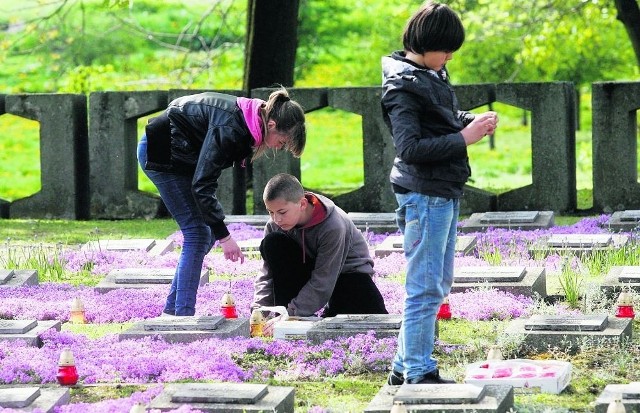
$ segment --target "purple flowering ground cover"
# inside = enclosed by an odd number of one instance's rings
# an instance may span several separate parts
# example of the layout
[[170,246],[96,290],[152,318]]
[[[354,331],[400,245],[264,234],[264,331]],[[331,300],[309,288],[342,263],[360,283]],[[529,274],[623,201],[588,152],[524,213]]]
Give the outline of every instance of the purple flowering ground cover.
[[[54,384],[59,355],[63,348],[71,348],[83,384],[118,383],[149,385],[144,390],[123,398],[93,403],[73,403],[57,410],[66,413],[93,411],[98,412],[127,411],[136,402],[147,402],[159,393],[160,383],[197,380],[243,382],[290,381],[321,381],[329,377],[373,374],[383,380],[396,348],[396,339],[378,338],[372,332],[344,340],[311,345],[301,341],[286,341],[255,338],[213,339],[184,344],[170,344],[156,338],[119,341],[116,334],[109,333],[93,338],[80,332],[64,328],[61,332],[50,330],[42,336],[44,347],[36,348],[14,342],[0,341],[0,384]],[[88,326],[121,324],[123,328],[133,322],[159,316],[169,286],[157,286],[144,289],[119,289],[99,294],[91,286],[73,285],[62,282],[44,282],[37,286],[0,290],[0,319],[69,320],[71,299],[78,297],[84,302]],[[551,255],[536,261],[529,256],[527,246],[542,236],[557,233],[605,233],[608,216],[581,219],[576,225],[532,231],[494,229],[474,234],[478,241],[478,250],[499,253],[503,265],[544,266],[550,274],[558,271],[560,257]],[[248,317],[253,290],[251,277],[262,267],[259,259],[248,259],[242,264],[224,260],[219,251],[207,255],[205,266],[211,270],[211,281],[198,290],[197,315],[220,315],[220,299],[226,291],[233,294],[240,317]],[[533,299],[491,289],[482,289],[449,295],[453,319],[471,322],[506,320],[529,315],[539,304]],[[161,256],[151,256],[143,252],[83,252],[75,247],[59,252],[68,273],[89,269],[96,281],[113,269],[137,267],[176,267],[178,250]],[[375,257],[376,280],[391,314],[401,314],[403,297],[402,277],[406,263],[402,254],[392,254],[383,258]],[[262,231],[246,225],[236,224],[230,228],[236,239],[261,238]],[[449,346],[440,341],[437,349],[441,354],[470,351],[471,343]],[[479,255],[458,257],[455,265],[490,265]],[[372,248],[382,241],[388,234],[365,233]],[[180,232],[169,236],[179,246],[182,241]],[[326,411],[320,406],[312,406],[306,411],[319,413]],[[556,305],[551,311],[564,312],[565,308]],[[186,412],[193,411],[186,406],[177,411]]]

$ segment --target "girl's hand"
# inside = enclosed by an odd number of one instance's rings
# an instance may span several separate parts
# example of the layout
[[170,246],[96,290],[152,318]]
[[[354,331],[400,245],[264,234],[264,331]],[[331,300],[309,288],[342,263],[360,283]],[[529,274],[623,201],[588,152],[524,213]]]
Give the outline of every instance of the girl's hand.
[[229,237],[225,239],[219,241],[221,245],[225,258],[234,262],[240,260],[240,263],[243,263],[245,257],[240,248],[237,244],[235,240],[229,234]]
[[461,132],[467,146],[475,143],[481,140],[483,137],[494,133],[498,122],[497,112],[489,111],[476,116],[472,122],[464,128]]

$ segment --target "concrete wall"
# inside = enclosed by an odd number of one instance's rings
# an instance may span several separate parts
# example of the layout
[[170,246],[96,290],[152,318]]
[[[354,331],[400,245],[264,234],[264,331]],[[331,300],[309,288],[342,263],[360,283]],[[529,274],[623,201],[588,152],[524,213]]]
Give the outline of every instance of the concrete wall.
[[[138,190],[136,150],[139,119],[160,111],[175,97],[200,92],[195,89],[145,92],[97,92],[89,95],[88,102],[84,95],[42,94],[0,95],[0,114],[10,113],[40,122],[42,189],[37,194],[11,202],[0,199],[0,218],[31,217],[35,218],[98,219],[151,218],[166,215],[159,197]],[[471,110],[497,101],[528,110],[531,114],[532,184],[499,195],[468,185],[461,207],[462,213],[517,210],[552,210],[560,213],[576,210],[575,89],[569,82],[463,85],[454,87],[462,108]],[[594,83],[593,99],[594,181],[594,208],[605,211],[623,208],[640,208],[640,189],[637,182],[636,157],[636,111],[640,105],[640,83]],[[335,202],[347,211],[376,212],[391,212],[397,207],[387,178],[395,154],[390,136],[382,120],[379,87],[355,87],[351,88],[290,88],[290,94],[309,112],[327,107],[348,111],[361,117],[363,142],[364,178],[363,186],[351,192],[334,197]],[[274,156],[264,157],[251,164],[254,214],[265,214],[261,192],[269,178],[280,171],[300,177],[300,160],[280,151]],[[227,214],[237,213],[237,204],[243,204],[244,193],[238,193],[237,188],[244,188],[244,174],[238,175],[230,169],[224,173],[220,183],[219,198]],[[273,89],[255,89],[250,96],[265,99]],[[240,96],[241,91],[222,91]]]

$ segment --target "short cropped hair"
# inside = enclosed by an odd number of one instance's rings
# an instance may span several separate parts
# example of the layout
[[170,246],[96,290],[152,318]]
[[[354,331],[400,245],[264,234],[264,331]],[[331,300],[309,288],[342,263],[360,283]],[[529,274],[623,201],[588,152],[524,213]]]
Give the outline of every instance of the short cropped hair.
[[405,50],[417,54],[421,54],[432,51],[438,51],[453,52],[458,50],[463,44],[465,37],[464,28],[460,19],[456,13],[447,5],[428,1],[409,19],[405,28],[403,35],[403,45]]
[[297,178],[289,174],[284,173],[280,173],[271,178],[266,185],[263,194],[263,201],[272,201],[278,199],[283,199],[288,202],[298,202],[304,195],[304,190],[301,184]]

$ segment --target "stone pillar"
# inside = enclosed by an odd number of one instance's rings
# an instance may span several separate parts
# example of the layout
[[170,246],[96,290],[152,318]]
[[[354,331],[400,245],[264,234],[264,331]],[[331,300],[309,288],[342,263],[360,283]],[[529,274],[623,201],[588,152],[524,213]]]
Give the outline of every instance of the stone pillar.
[[[257,215],[266,213],[266,209],[262,200],[263,191],[266,184],[270,178],[279,173],[288,173],[301,179],[300,166],[300,159],[293,157],[290,153],[283,151],[278,151],[275,156],[272,155],[264,156],[253,163],[253,214]],[[301,88],[297,89],[289,87],[288,91],[292,100],[294,100],[301,104],[304,109],[307,113],[327,106],[327,89],[323,88],[317,88],[309,89]],[[260,88],[251,90],[251,97],[267,100],[269,95],[275,89],[269,88]]]
[[[0,218],[9,218],[9,210],[10,202],[6,200],[0,198]],[[6,95],[2,94],[0,94],[0,116],[5,113],[5,99]]]
[[503,83],[496,86],[496,101],[531,110],[532,184],[497,195],[497,209],[501,211],[520,210],[549,210],[559,212],[573,212],[577,206],[576,179],[575,98],[574,84],[570,82],[548,82],[544,83]]
[[380,101],[382,91],[380,87],[352,87],[350,88],[337,88],[329,90],[328,101],[330,107],[343,110],[360,115],[362,119],[364,185],[356,190],[335,197],[333,201],[347,212],[393,212],[397,205],[389,179],[389,175],[395,156],[395,152],[392,139],[383,119]]
[[[461,109],[471,111],[479,107],[495,102],[496,90],[495,84],[472,84],[466,85],[453,86]],[[461,200],[460,208],[461,214],[470,214],[474,212],[480,212],[495,211],[497,202],[497,195],[491,192],[465,184],[464,192],[464,196]],[[473,172],[474,160],[470,158],[470,164]]]
[[137,120],[142,117],[167,108],[167,91],[151,91],[149,92],[95,92],[90,94],[89,103],[90,123],[89,146],[91,202],[90,212],[92,219],[127,219],[144,217],[151,218],[161,215],[163,206],[159,197],[138,190],[138,178],[137,145],[138,141]]
[[88,179],[89,171],[87,151],[87,116],[85,95],[73,94],[20,94],[5,96],[5,112],[29,119],[38,121],[40,125],[40,147],[41,187],[40,191],[28,197],[13,201],[9,207],[9,218],[78,219],[87,219],[89,215],[89,183]]
[[592,128],[593,150],[592,170],[593,176],[593,198],[595,210],[610,213],[618,210],[635,209],[640,209],[640,186],[638,182],[637,152],[638,148],[637,143],[638,130],[637,119],[637,111],[640,107],[640,82],[597,82],[592,85]]

